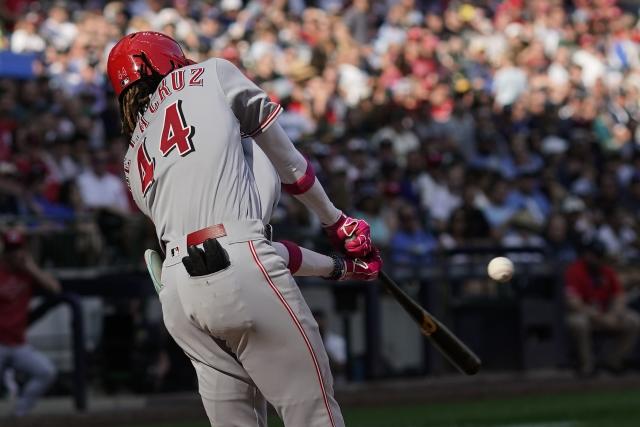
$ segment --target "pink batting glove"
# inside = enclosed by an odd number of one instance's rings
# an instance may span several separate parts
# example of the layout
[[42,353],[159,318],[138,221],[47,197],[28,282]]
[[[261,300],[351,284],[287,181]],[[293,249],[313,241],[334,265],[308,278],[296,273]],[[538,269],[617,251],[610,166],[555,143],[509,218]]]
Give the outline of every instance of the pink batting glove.
[[356,281],[372,281],[377,279],[383,263],[378,249],[374,247],[372,253],[365,258],[344,258],[344,272],[338,280],[341,281],[351,280]]
[[334,248],[344,253],[349,257],[353,258],[364,257],[370,254],[374,247],[370,235],[370,226],[366,221],[349,217],[342,213],[340,217],[334,224],[324,228]]

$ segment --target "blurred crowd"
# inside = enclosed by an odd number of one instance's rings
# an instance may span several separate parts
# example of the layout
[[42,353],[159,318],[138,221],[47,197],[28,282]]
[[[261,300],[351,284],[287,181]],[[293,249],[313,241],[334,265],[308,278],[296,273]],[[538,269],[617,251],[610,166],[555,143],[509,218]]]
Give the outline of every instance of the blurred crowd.
[[[127,142],[121,138],[117,106],[104,75],[107,52],[124,33],[157,29],[177,39],[195,61],[217,56],[234,62],[286,109],[279,120],[295,144],[311,158],[321,181],[339,207],[371,222],[373,239],[389,251],[391,261],[429,263],[442,250],[486,244],[537,247],[559,260],[573,261],[581,237],[598,238],[612,258],[623,264],[638,258],[640,199],[640,26],[637,13],[612,0],[461,1],[395,0],[245,0],[197,1],[182,0],[92,1],[45,1],[7,0],[0,5],[0,49],[37,54],[36,79],[0,79],[0,215],[22,218],[33,231],[73,227],[85,254],[107,250],[122,243],[124,232],[137,215],[122,181],[121,160]],[[303,242],[318,235],[320,226],[301,206],[284,194],[273,222],[284,224]]]

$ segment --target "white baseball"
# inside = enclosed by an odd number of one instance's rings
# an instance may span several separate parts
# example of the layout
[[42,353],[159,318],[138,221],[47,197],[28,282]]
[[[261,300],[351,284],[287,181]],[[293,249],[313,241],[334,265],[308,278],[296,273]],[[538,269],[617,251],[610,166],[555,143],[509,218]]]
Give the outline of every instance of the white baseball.
[[514,273],[514,266],[513,262],[509,259],[505,257],[496,257],[491,260],[488,265],[487,270],[489,276],[494,280],[501,283],[508,282],[512,277]]

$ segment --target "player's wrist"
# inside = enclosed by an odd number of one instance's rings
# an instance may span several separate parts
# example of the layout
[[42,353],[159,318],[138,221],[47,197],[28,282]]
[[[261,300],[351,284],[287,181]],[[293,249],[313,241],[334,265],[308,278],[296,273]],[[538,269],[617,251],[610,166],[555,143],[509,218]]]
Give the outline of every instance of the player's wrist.
[[329,255],[331,256],[333,263],[333,269],[329,275],[324,277],[324,278],[328,280],[332,280],[336,281],[341,279],[344,277],[346,270],[346,266],[344,258],[336,254]]
[[334,234],[345,221],[347,219],[347,215],[343,212],[339,210],[338,209],[337,217],[334,221],[328,224],[323,224],[323,228],[329,233],[334,232]]

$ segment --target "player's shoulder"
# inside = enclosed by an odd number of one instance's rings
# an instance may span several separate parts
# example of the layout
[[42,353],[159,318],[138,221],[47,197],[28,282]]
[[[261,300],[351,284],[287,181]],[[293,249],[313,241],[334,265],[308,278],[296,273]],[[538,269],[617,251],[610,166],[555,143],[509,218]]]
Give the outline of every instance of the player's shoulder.
[[217,63],[219,59],[220,58],[212,57],[210,58],[192,65],[189,65],[189,67],[202,67],[206,69],[213,68],[215,69],[217,67]]
[[236,68],[234,64],[227,60],[222,58],[212,57],[206,60],[190,66],[191,67],[200,67],[204,69],[208,72],[210,71],[218,76],[222,75],[229,70]]
[[245,72],[240,66],[226,59],[214,57],[209,59],[208,61],[211,61],[212,65],[215,66],[217,72],[219,76],[227,76],[232,78],[235,76],[244,76]]
[[175,77],[171,76],[176,73],[186,75],[183,78],[187,80],[188,86],[203,86],[202,82],[211,79],[211,78],[220,79],[224,72],[225,65],[226,60],[219,58],[213,57],[203,61],[185,66],[174,71],[165,77],[168,82],[172,82]]
[[203,69],[209,71],[215,71],[218,67],[219,62],[224,60],[214,57],[212,57],[205,60],[182,67],[181,69]]
[[214,80],[221,89],[237,81],[238,77],[243,75],[239,69],[231,62],[225,59],[216,57],[212,57],[203,61],[193,64],[187,66],[175,71],[186,70],[186,73],[189,85],[193,86],[194,79],[197,79],[198,83],[196,86],[204,86],[203,82]]

